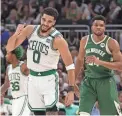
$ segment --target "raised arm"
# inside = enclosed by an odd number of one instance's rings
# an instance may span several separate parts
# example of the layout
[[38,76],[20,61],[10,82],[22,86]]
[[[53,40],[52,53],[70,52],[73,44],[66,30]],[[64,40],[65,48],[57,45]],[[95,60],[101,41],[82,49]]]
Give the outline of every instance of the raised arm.
[[23,43],[23,41],[29,37],[33,31],[34,27],[33,25],[29,25],[25,27],[23,26],[25,25],[20,24],[20,26],[19,24],[16,30],[16,31],[13,36],[10,37],[7,43],[6,50],[9,52],[13,50],[17,47]]

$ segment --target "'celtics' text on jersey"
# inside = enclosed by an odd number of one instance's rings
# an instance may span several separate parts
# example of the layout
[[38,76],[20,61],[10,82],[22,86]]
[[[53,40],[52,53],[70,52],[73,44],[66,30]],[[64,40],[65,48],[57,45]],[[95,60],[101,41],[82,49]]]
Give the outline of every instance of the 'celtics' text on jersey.
[[41,71],[45,71],[55,69],[57,69],[57,66],[59,59],[60,54],[59,51],[54,49],[53,46],[53,42],[56,36],[62,36],[61,33],[54,28],[53,29],[48,36],[41,36],[40,33],[40,25],[39,25],[37,26],[36,26],[28,41],[29,43],[27,51],[27,64],[28,68],[34,71],[41,72]]
[[9,81],[10,81],[10,85],[12,92],[12,97],[15,98],[20,97],[24,95],[27,95],[27,87],[28,77],[24,75],[21,71],[21,65],[25,62],[20,61],[22,62],[19,62],[18,66],[17,66],[14,68],[13,68],[11,63],[7,68]]

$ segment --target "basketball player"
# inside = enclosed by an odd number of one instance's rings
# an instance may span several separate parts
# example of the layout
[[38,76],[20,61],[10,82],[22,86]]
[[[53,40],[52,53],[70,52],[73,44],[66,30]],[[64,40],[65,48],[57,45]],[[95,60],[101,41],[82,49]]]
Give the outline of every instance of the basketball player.
[[74,85],[75,81],[74,66],[71,55],[69,51],[68,46],[65,40],[60,32],[54,28],[55,23],[58,16],[58,13],[56,9],[49,7],[45,9],[44,10],[41,17],[41,24],[36,26],[32,25],[29,25],[24,28],[24,26],[23,25],[19,25],[15,33],[9,40],[6,48],[9,51],[16,48],[16,46],[20,45],[27,37],[29,42],[27,52],[27,65],[30,70],[29,81],[28,86],[28,90],[29,108],[33,111],[35,115],[45,115],[45,110],[47,115],[56,115],[58,114],[56,104],[58,101],[58,75],[56,71],[60,55],[61,55],[62,58],[66,66],[66,70],[68,71],[69,87],[69,92],[65,100],[65,105],[68,106],[73,103],[74,97]]
[[75,72],[77,77],[80,71],[80,69],[83,69],[84,63],[84,57],[85,59],[85,66],[86,68],[85,73],[85,77],[81,85],[80,90],[80,102],[79,106],[80,114],[82,116],[87,115],[85,116],[90,116],[93,106],[96,101],[98,101],[101,115],[121,115],[120,107],[118,101],[117,90],[115,81],[113,77],[114,75],[112,70],[117,70],[122,71],[122,57],[119,46],[118,42],[107,35],[104,34],[105,30],[105,19],[103,16],[99,15],[92,19],[92,24],[91,28],[93,34],[88,35],[84,37],[81,39],[79,53],[76,64],[76,68]]
[[9,86],[11,87],[13,100],[12,101],[12,115],[15,116],[29,116],[30,112],[30,111],[27,104],[27,87],[28,77],[29,71],[26,65],[23,61],[19,61],[19,59],[21,59],[24,53],[24,51],[22,47],[20,46],[18,47],[14,50],[8,53],[7,52],[6,59],[8,63],[10,63],[7,68],[6,73],[5,81],[1,88],[1,94],[4,94],[7,90],[9,87]]

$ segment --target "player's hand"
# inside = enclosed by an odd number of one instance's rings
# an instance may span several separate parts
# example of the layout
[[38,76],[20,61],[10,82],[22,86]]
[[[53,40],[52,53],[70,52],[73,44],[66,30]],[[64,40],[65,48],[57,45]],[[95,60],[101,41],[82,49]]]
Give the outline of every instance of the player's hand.
[[68,92],[67,96],[65,98],[65,104],[67,107],[71,105],[72,103],[73,105],[74,99],[74,93],[75,92],[72,91]]
[[96,56],[87,56],[86,59],[86,63],[92,63],[99,64],[99,60],[100,61]]
[[80,97],[80,93],[79,88],[75,83],[74,90],[75,94],[79,99]]
[[25,28],[26,24],[19,24],[17,27],[15,34],[19,35],[24,28]]

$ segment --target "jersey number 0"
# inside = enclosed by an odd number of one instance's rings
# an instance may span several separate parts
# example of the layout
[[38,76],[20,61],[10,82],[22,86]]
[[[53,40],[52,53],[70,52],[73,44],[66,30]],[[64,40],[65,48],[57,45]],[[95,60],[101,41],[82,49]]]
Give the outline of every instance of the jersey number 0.
[[35,63],[39,63],[40,61],[40,56],[41,56],[40,52],[36,51],[33,51],[33,62]]

